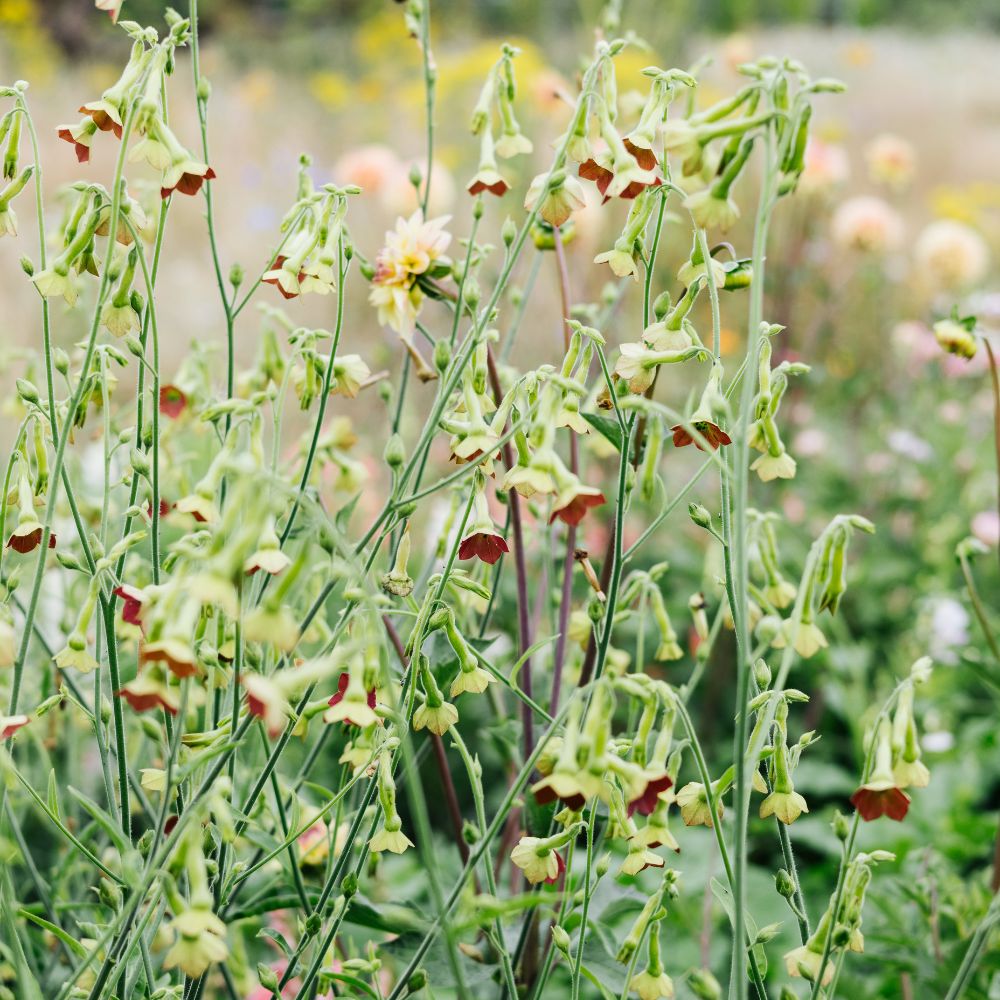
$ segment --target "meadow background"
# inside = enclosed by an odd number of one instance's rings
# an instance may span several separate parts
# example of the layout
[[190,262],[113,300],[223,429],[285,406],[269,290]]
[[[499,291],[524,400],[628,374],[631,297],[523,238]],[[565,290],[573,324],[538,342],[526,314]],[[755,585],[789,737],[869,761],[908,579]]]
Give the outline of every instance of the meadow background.
[[[858,996],[909,996],[912,980],[927,984],[957,957],[941,953],[940,940],[966,936],[989,902],[1000,800],[999,681],[971,612],[954,550],[971,535],[989,550],[976,563],[981,593],[992,608],[1000,607],[996,552],[999,534],[989,378],[982,351],[969,363],[940,352],[929,327],[953,307],[977,315],[984,332],[1000,334],[1000,7],[975,0],[820,0],[635,2],[625,3],[623,26],[639,29],[651,51],[631,49],[618,60],[620,91],[626,95],[646,64],[688,66],[707,52],[716,55],[698,99],[706,103],[738,86],[735,65],[761,53],[794,54],[817,76],[838,76],[849,91],[817,108],[813,154],[799,196],[779,208],[769,257],[766,317],[789,327],[781,349],[810,359],[814,372],[790,393],[787,441],[800,463],[796,480],[757,490],[799,527],[798,563],[810,538],[839,510],[853,510],[875,521],[879,533],[852,548],[854,586],[846,598],[833,652],[810,661],[810,726],[824,733],[824,763],[804,760],[795,783],[815,806],[792,830],[806,891],[831,884],[837,848],[822,805],[849,795],[867,710],[916,656],[928,650],[939,666],[925,696],[924,754],[934,776],[929,793],[916,797],[907,823],[865,828],[861,843],[896,851],[901,861],[883,878],[865,922],[869,951],[847,965],[842,990]],[[300,152],[312,155],[316,180],[358,181],[366,193],[352,212],[352,233],[365,256],[373,257],[397,215],[413,209],[407,154],[423,155],[422,81],[417,48],[407,44],[400,10],[392,2],[215,2],[203,3],[203,68],[214,87],[212,164],[221,258],[256,272],[266,261],[281,215],[294,196],[294,172]],[[467,233],[472,203],[462,188],[476,166],[467,123],[481,81],[504,39],[519,45],[525,130],[537,138],[558,135],[568,115],[560,94],[599,4],[567,1],[436,3],[434,33],[439,75],[438,134],[431,214],[452,214],[455,233]],[[86,0],[0,0],[0,80],[28,79],[39,129],[45,137],[116,76],[122,47],[110,24],[96,28]],[[202,200],[175,199],[161,279],[160,324],[166,374],[195,343],[221,362],[224,331],[205,243]],[[36,297],[15,256],[35,238],[25,212],[24,241],[0,240],[0,399],[24,369],[21,350],[36,337]],[[516,347],[528,365],[561,336],[553,256],[540,253],[521,267],[518,282],[542,281]],[[600,301],[608,272],[591,261],[614,237],[620,218],[583,211],[568,251],[573,300]],[[374,369],[399,365],[396,337],[380,329],[358,283],[342,349],[361,352]],[[384,410],[373,395],[352,412],[351,485],[380,476],[378,453],[366,448],[365,425],[373,421],[384,441]],[[677,580],[701,587],[707,578],[691,529],[679,524],[650,559],[669,558]],[[685,841],[685,897],[695,924],[703,896],[698,876],[716,868],[707,837]],[[181,140],[195,146],[194,101],[184,72],[176,79],[172,122]],[[78,173],[72,155],[49,144],[45,184],[52,191]],[[724,673],[710,666],[697,715],[710,720],[714,701],[729,700]],[[245,362],[257,352],[259,327],[276,319],[265,314],[241,320],[239,352]],[[1000,956],[991,952],[972,996],[1000,997]],[[332,301],[296,303],[296,323],[331,326]],[[684,228],[666,240],[663,266],[676,268],[689,252]],[[549,154],[536,140],[535,162],[522,167],[510,199],[518,199]],[[114,146],[101,144],[87,169],[97,179],[110,179]],[[603,331],[614,346],[616,328],[636,330],[635,296]],[[148,0],[128,0],[124,16],[146,22],[163,6]],[[508,209],[503,202],[489,204],[483,230],[496,232]],[[696,459],[680,455],[666,474],[683,483]],[[728,237],[742,253],[750,249],[739,225]],[[65,348],[83,335],[61,323]],[[761,889],[783,913],[761,867]],[[8,418],[0,414],[0,442],[11,434]],[[690,945],[708,952],[714,944],[691,936]]]

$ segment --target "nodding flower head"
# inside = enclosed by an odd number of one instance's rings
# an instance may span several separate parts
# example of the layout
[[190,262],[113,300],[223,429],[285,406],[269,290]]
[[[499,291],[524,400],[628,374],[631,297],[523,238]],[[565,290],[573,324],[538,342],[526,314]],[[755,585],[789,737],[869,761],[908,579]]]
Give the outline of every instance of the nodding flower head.
[[98,130],[98,126],[94,119],[87,115],[74,125],[63,125],[57,127],[57,133],[59,138],[73,145],[79,163],[89,162],[92,143]]
[[18,730],[27,725],[31,721],[29,716],[21,714],[10,716],[0,716],[0,741],[5,741],[11,738]]
[[905,818],[911,799],[898,784],[893,773],[891,731],[887,722],[881,722],[874,736],[876,742],[874,763],[867,781],[855,791],[850,800],[865,822],[884,816],[899,822]]
[[521,838],[510,854],[512,862],[523,871],[529,883],[536,884],[543,882],[547,884],[554,884],[566,867],[565,862],[559,853],[549,845],[548,839],[526,836]]

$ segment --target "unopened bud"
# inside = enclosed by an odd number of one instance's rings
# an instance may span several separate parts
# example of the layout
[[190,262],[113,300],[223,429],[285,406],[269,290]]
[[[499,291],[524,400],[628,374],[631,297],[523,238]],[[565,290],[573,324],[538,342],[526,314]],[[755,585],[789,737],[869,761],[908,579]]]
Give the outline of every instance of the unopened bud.
[[201,103],[207,102],[211,96],[212,89],[210,82],[206,76],[199,76],[196,93],[197,93],[197,100]]
[[20,257],[19,262],[22,269],[25,274],[30,277],[34,275],[35,269],[34,265],[30,258],[25,255]]
[[758,687],[764,690],[769,689],[772,677],[770,669],[764,659],[758,658],[753,665],[754,676]]
[[850,825],[846,816],[838,811],[834,813],[831,825],[832,829],[837,839],[843,842],[847,840],[850,832]]
[[517,235],[518,227],[512,218],[509,215],[505,220],[502,227],[501,232],[502,239],[505,247],[510,247],[514,241]]
[[238,263],[234,263],[231,267],[229,273],[229,282],[235,290],[242,285],[245,277],[245,269]]
[[35,404],[39,402],[39,394],[37,389],[31,381],[23,378],[18,378],[15,383],[18,394],[24,402]]
[[558,924],[553,924],[551,930],[554,946],[569,957],[570,952],[570,938],[568,933]]
[[64,376],[68,374],[70,363],[69,356],[65,350],[57,347],[53,351],[53,366],[57,372]]
[[779,895],[787,899],[791,899],[795,893],[795,885],[789,873],[784,869],[779,869],[775,876],[775,887]]
[[427,972],[423,969],[419,969],[410,976],[407,982],[407,988],[410,993],[415,993],[425,988],[429,982]]
[[700,504],[693,502],[688,505],[689,515],[692,521],[700,527],[707,529],[711,529],[711,516],[707,508]]
[[720,985],[712,973],[706,969],[696,969],[689,974],[688,985],[693,993],[701,1000],[721,1000],[722,990]]
[[443,338],[436,342],[433,354],[433,363],[438,372],[443,374],[447,369],[450,363],[451,357],[451,349],[449,343]]
[[265,989],[274,993],[278,993],[278,977],[274,970],[264,963],[258,963],[257,968],[257,973],[259,984]]
[[397,432],[389,437],[384,450],[384,458],[388,466],[393,469],[397,469],[402,466],[406,459],[405,447],[402,438]]

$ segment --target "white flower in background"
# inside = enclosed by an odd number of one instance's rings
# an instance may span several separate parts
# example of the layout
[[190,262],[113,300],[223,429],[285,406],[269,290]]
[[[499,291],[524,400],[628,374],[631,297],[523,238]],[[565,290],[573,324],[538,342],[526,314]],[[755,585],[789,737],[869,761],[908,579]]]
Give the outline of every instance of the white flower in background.
[[912,180],[916,169],[916,150],[913,144],[902,137],[884,132],[871,141],[865,149],[865,157],[871,179],[878,183],[882,183],[893,189],[903,188]]
[[899,214],[883,199],[872,196],[859,196],[844,201],[834,213],[831,224],[832,238],[841,247],[879,254],[898,248],[903,238],[903,223]]
[[948,290],[966,288],[981,280],[986,274],[989,266],[990,256],[987,244],[977,231],[965,224],[954,220],[944,219],[930,224],[922,230],[917,239],[914,250],[917,267],[937,288]]
[[955,740],[953,733],[943,730],[940,731],[928,732],[924,734],[921,744],[922,748],[928,752],[935,753],[943,753],[948,751],[954,746]]
[[947,665],[955,665],[958,661],[960,649],[970,641],[969,620],[969,614],[961,602],[955,598],[947,595],[939,595],[929,598],[924,602],[918,628],[922,640],[926,645],[928,654],[937,662]]
[[889,432],[886,439],[889,446],[895,453],[918,462],[928,461],[934,456],[933,448],[929,443],[912,432],[904,428],[896,428]]

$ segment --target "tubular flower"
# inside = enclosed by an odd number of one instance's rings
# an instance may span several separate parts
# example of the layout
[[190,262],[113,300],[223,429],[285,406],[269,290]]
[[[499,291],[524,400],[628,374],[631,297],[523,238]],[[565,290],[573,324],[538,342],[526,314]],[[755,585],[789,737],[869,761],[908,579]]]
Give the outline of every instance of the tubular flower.
[[905,818],[911,799],[897,783],[893,774],[892,761],[891,735],[888,725],[883,723],[876,734],[875,762],[868,780],[853,793],[850,800],[866,823],[884,815],[900,823]]
[[329,698],[329,709],[324,714],[324,721],[330,723],[339,721],[356,727],[364,728],[379,721],[375,712],[376,702],[376,688],[365,689],[363,665],[355,661],[348,670],[340,674],[337,692]]
[[208,908],[197,907],[186,910],[172,920],[170,926],[176,937],[164,960],[164,968],[179,967],[185,974],[193,978],[201,977],[212,964],[225,961],[229,955],[225,923]]
[[[45,528],[38,519],[35,509],[35,497],[30,482],[26,476],[22,475],[19,480],[18,495],[18,524],[7,540],[7,547],[22,554],[33,551],[41,544]],[[56,534],[50,531],[48,538],[48,548],[56,548]]]
[[480,490],[476,495],[474,502],[474,522],[461,540],[458,557],[463,560],[477,558],[490,565],[494,565],[504,553],[509,552],[508,544],[495,527],[490,513],[484,492]]
[[583,189],[578,180],[559,171],[550,179],[547,174],[540,174],[533,179],[525,197],[524,208],[529,211],[538,207],[539,217],[552,226],[561,227],[568,221],[573,212],[584,207],[586,203]]

